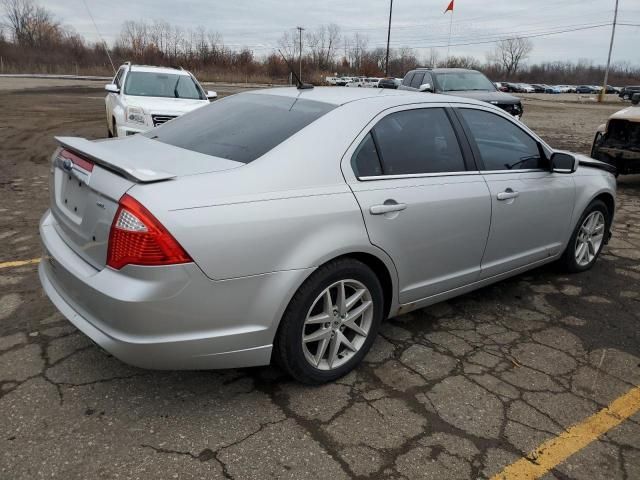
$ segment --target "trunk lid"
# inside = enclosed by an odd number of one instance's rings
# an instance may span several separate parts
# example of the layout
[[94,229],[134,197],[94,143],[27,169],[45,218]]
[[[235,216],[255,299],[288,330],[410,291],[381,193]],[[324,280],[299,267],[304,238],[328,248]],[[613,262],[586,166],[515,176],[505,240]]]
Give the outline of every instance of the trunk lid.
[[96,269],[105,268],[110,230],[121,197],[134,185],[163,181],[175,180],[182,176],[225,170],[244,165],[241,163],[201,154],[158,142],[142,136],[133,136],[121,140],[103,141],[90,141],[82,138],[56,137],[62,148],[57,149],[52,158],[50,181],[50,203],[56,230],[67,245]]

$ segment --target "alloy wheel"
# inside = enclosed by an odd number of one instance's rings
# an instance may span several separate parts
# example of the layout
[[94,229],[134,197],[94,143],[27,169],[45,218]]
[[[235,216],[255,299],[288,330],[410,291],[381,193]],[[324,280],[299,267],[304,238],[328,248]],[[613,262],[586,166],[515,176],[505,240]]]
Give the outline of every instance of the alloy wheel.
[[586,266],[593,262],[603,242],[606,224],[604,214],[598,210],[590,213],[583,222],[576,238],[575,250],[575,259],[577,264],[582,267]]
[[372,296],[368,288],[358,280],[346,279],[334,283],[322,291],[313,303],[307,314],[302,331],[302,343],[304,355],[307,361],[314,367],[321,370],[333,370],[343,365],[361,349],[369,334],[373,320],[373,303]]

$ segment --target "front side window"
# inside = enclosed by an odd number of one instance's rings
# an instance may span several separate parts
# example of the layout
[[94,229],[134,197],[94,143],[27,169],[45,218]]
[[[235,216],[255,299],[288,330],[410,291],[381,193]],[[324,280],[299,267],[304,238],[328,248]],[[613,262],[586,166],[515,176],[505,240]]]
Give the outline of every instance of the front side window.
[[120,88],[121,88],[121,84],[122,78],[123,75],[125,70],[124,67],[121,67],[114,78],[113,83],[119,87]]
[[227,97],[179,117],[142,135],[158,141],[189,150],[212,156],[248,163],[263,155],[334,108],[333,104],[278,95],[244,93]]
[[196,84],[193,78],[189,75],[133,71],[128,74],[126,79],[124,91],[125,95],[155,97],[178,98],[204,100],[205,98],[201,90]]
[[418,89],[423,83],[424,73],[422,72],[416,72],[411,82],[411,87],[414,88]]
[[410,86],[411,84],[412,79],[414,76],[414,72],[409,72],[403,79],[402,84],[405,86]]
[[354,167],[358,176],[367,176],[380,175],[380,173],[362,173],[376,171],[378,161],[383,175],[397,175],[458,172],[466,170],[462,153],[456,135],[444,108],[428,108],[402,111],[387,115],[374,126],[370,135],[365,138],[354,154]]
[[496,114],[480,110],[459,108],[459,111],[468,127],[472,137],[480,154],[485,170],[507,170],[538,169],[546,168],[547,162],[537,141],[520,128],[510,121]]

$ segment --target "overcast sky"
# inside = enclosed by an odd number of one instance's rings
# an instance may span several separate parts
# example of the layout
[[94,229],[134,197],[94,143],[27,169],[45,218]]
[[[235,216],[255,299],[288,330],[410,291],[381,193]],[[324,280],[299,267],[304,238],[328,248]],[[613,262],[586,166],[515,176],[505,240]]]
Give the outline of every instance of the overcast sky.
[[[259,54],[270,53],[284,30],[300,25],[309,29],[328,23],[337,23],[341,28],[343,36],[351,36],[357,32],[368,37],[370,47],[385,46],[389,0],[321,0],[312,1],[240,0],[224,1],[202,0],[86,0],[101,33],[110,45],[118,36],[122,23],[127,20],[164,20],[184,28],[194,28],[200,25],[220,33],[227,45],[236,47],[247,46]],[[551,31],[578,29],[612,22],[615,0],[455,0],[451,55],[473,55],[484,60],[486,54],[492,47],[492,43],[473,45],[454,45],[494,40],[497,36],[530,35],[546,34]],[[430,47],[435,47],[444,57],[449,30],[450,13],[442,14],[450,0],[395,0],[391,36],[391,47],[412,46],[419,55],[426,56]],[[611,25],[566,33],[532,38],[534,49],[529,62],[588,59],[596,63],[605,63],[611,31]],[[39,0],[40,4],[51,10],[61,22],[90,40],[97,40],[97,34],[82,0]],[[619,25],[617,29],[612,61],[626,61],[636,65],[640,64],[640,27]],[[640,0],[620,0],[618,22],[640,25]]]

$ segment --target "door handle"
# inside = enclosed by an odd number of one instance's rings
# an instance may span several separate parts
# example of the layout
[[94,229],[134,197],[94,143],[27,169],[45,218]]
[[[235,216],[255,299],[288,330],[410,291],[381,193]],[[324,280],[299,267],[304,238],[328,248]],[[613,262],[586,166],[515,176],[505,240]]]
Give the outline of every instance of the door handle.
[[387,203],[380,205],[375,205],[370,207],[370,213],[373,215],[378,215],[395,212],[398,212],[406,209],[407,205],[404,203],[397,203]]
[[497,194],[497,199],[501,201],[502,201],[515,198],[519,196],[519,192],[517,191],[512,190],[511,188],[507,188],[504,192],[501,192]]

